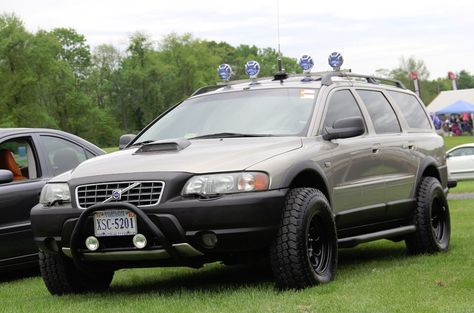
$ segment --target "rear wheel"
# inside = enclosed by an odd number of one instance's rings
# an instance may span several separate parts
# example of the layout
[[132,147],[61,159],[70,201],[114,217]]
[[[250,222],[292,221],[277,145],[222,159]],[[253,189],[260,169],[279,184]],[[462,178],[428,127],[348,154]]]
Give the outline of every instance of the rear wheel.
[[297,188],[290,191],[287,197],[286,203],[277,237],[271,248],[271,264],[277,286],[282,289],[299,289],[314,285],[328,282],[334,278],[337,265],[337,236],[333,217],[326,197],[319,190],[311,188]]
[[406,239],[406,243],[408,251],[413,254],[428,253],[433,253],[447,251],[450,239],[450,220],[449,207],[444,192],[440,183],[435,177],[423,177],[420,183],[417,193],[417,206],[412,217],[412,221],[416,228],[416,232],[411,235]]
[[114,271],[88,272],[83,272],[76,268],[71,260],[59,254],[48,254],[40,250],[39,257],[40,271],[46,286],[52,295],[60,295],[72,293],[82,293],[96,291],[104,291],[109,287],[114,275]]

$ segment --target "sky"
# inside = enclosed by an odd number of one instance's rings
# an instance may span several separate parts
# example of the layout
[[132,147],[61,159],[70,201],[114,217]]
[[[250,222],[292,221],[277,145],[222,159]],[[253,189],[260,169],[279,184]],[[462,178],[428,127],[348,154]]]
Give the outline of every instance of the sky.
[[314,71],[328,70],[327,57],[333,51],[341,52],[346,63],[342,66],[358,73],[372,74],[378,69],[393,69],[399,65],[401,57],[413,57],[423,60],[431,74],[430,78],[446,77],[448,71],[458,72],[464,69],[474,74],[474,1],[470,0],[399,0],[395,1],[341,0],[326,1],[310,0],[235,0],[231,1],[201,0],[196,1],[162,0],[0,0],[0,13],[14,13],[22,20],[29,31],[50,30],[59,27],[72,28],[84,35],[92,48],[102,44],[112,44],[122,50],[126,48],[129,36],[138,31],[146,33],[157,43],[165,36],[173,32],[180,34],[191,33],[197,39],[223,41],[235,46],[242,44],[255,45],[260,48],[271,47],[278,49],[278,10],[281,53],[287,56],[298,58],[305,53],[311,55],[315,62]]

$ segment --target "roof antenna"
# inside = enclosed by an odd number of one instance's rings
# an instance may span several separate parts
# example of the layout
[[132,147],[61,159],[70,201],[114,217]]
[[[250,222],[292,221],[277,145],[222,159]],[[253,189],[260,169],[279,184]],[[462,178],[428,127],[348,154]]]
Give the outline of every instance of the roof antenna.
[[280,80],[281,82],[288,77],[288,76],[284,69],[283,69],[281,53],[280,46],[280,17],[279,0],[276,0],[277,4],[277,24],[278,54],[277,61],[278,67],[278,71],[274,76],[274,80]]

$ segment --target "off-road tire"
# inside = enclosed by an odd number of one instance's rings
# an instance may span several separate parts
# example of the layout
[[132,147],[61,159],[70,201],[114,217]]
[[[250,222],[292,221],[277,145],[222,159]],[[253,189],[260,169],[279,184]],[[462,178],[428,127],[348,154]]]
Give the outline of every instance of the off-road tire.
[[416,232],[408,236],[405,241],[409,254],[420,254],[425,253],[432,254],[438,252],[443,252],[448,250],[450,238],[450,219],[449,208],[444,191],[439,181],[433,177],[423,177],[418,187],[416,199],[416,208],[412,215],[412,222],[416,227]]
[[71,260],[59,254],[50,254],[40,251],[39,256],[40,271],[46,286],[50,293],[54,295],[60,295],[74,293],[83,293],[97,291],[104,291],[109,287],[114,275],[114,271],[105,271],[90,273],[81,271],[76,268]]
[[313,188],[296,188],[289,191],[286,201],[277,235],[270,249],[270,257],[272,269],[276,285],[280,289],[300,289],[310,286],[331,281],[334,277],[337,266],[337,235],[333,216],[328,201],[322,192]]

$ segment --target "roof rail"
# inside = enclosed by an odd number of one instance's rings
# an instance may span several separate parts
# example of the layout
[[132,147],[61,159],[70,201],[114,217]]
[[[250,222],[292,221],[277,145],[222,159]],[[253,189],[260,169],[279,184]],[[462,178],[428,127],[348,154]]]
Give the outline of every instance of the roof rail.
[[217,85],[212,85],[206,86],[199,88],[192,93],[191,96],[191,97],[197,95],[205,93],[210,91],[214,91],[215,90],[227,86],[223,84],[215,84]]
[[402,89],[406,89],[406,88],[401,81],[393,79],[387,78],[378,77],[374,76],[357,74],[348,72],[334,71],[335,72],[330,72],[326,74],[321,77],[321,84],[327,86],[331,85],[333,83],[332,78],[333,77],[346,77],[350,78],[352,77],[357,78],[361,78],[366,79],[367,82],[373,84],[379,84],[379,82],[388,82],[392,83],[397,87]]

